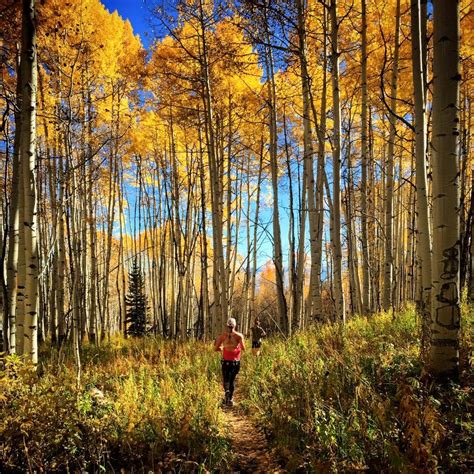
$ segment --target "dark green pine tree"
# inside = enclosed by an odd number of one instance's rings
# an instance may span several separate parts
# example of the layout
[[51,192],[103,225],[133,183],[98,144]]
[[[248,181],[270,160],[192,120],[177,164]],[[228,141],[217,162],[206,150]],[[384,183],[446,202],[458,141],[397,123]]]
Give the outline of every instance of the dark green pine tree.
[[136,337],[141,337],[146,333],[147,325],[147,298],[145,292],[145,287],[144,280],[139,263],[137,258],[135,256],[129,275],[129,288],[125,299],[127,308],[126,319],[126,328],[125,330],[126,334]]

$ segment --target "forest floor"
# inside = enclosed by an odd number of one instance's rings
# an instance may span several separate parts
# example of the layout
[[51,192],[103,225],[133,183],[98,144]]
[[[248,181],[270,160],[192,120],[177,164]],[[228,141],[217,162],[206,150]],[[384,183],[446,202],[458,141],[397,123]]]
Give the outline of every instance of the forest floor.
[[258,474],[271,473],[273,474],[286,472],[279,465],[274,452],[270,447],[263,432],[238,405],[241,398],[241,394],[238,389],[236,392],[236,406],[224,408],[224,416],[226,431],[228,430],[231,442],[231,450],[234,457],[234,461],[231,467],[233,473],[253,473]]

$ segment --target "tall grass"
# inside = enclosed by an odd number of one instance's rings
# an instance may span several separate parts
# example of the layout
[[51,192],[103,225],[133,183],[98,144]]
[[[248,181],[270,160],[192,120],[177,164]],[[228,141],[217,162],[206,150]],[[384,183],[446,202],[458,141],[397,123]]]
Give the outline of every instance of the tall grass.
[[160,470],[165,466],[195,470],[206,467],[212,469],[226,464],[229,445],[223,426],[222,414],[219,405],[221,391],[219,377],[218,357],[201,343],[177,344],[156,339],[130,340],[115,338],[99,347],[86,346],[83,353],[83,374],[81,386],[77,388],[74,368],[68,357],[65,365],[57,366],[57,353],[43,354],[47,361],[41,369],[43,376],[39,377],[30,368],[15,357],[6,358],[5,367],[0,376],[0,471],[21,471],[110,470],[124,467]]
[[[346,325],[326,325],[296,334],[287,340],[272,338],[265,342],[262,357],[245,354],[237,381],[241,407],[264,429],[272,443],[277,447],[289,472],[321,472],[367,470],[386,472],[433,472],[437,469],[453,472],[469,472],[473,462],[471,452],[474,429],[472,414],[473,391],[466,383],[440,387],[425,383],[419,358],[419,332],[414,310],[410,308],[394,317],[388,314],[350,320]],[[81,385],[77,385],[72,355],[44,348],[39,375],[16,357],[3,357],[0,376],[0,472],[41,472],[139,470],[194,472],[206,470],[229,472],[232,454],[220,402],[222,394],[219,357],[209,344],[171,342],[153,338],[127,339],[116,337],[98,347],[87,345],[82,349],[83,371]],[[472,379],[472,364],[469,360],[473,345],[472,312],[465,306],[462,348],[464,380]]]
[[[469,399],[472,404],[472,389],[456,385],[440,389],[421,383],[422,373],[419,358],[419,332],[414,310],[410,309],[393,317],[384,313],[369,319],[359,318],[351,320],[343,327],[337,324],[296,334],[287,341],[272,339],[266,341],[262,357],[248,360],[241,382],[246,399],[246,406],[279,449],[290,471],[327,472],[334,470],[371,470],[393,472],[420,470],[433,471],[440,465],[449,470],[468,471],[469,462],[469,447],[474,431]],[[472,341],[465,339],[462,347],[472,346]],[[463,333],[472,337],[472,330]],[[472,320],[466,324],[472,328]]]

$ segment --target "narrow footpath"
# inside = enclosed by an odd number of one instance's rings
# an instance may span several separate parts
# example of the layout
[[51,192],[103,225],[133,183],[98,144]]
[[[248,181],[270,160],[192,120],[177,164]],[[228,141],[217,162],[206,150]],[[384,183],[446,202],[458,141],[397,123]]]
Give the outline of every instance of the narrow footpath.
[[279,465],[262,431],[257,428],[249,417],[242,412],[238,406],[239,397],[237,392],[236,397],[237,405],[233,407],[224,408],[224,416],[226,420],[232,442],[232,450],[235,457],[231,473],[273,474],[286,472]]

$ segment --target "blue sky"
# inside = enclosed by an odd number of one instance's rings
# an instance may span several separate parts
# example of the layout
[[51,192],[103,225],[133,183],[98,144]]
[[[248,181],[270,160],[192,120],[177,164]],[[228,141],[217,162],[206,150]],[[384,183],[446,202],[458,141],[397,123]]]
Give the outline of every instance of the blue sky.
[[147,37],[147,33],[149,33],[151,29],[149,22],[150,14],[143,0],[100,0],[110,12],[117,10],[119,14],[122,18],[130,20],[135,34],[139,34],[145,47],[149,44],[151,37]]

